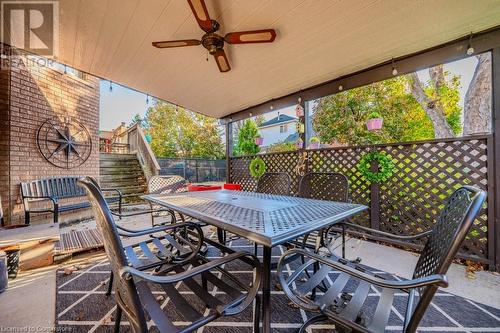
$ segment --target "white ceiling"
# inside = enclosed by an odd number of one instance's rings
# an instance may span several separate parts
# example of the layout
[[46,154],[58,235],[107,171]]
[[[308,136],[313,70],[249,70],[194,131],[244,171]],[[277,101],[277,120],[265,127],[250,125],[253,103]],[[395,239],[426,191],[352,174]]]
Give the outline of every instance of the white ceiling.
[[220,73],[212,57],[206,62],[207,51],[201,46],[158,50],[150,45],[152,41],[163,40],[200,38],[202,34],[186,0],[60,0],[60,40],[58,60],[71,66],[210,116],[220,117],[340,76],[407,54],[415,52],[476,32],[500,25],[500,1],[496,0],[291,0],[206,0],[209,13],[221,23],[221,34],[233,31],[273,28],[277,30],[277,40],[271,44],[229,45],[224,46],[233,70],[227,73]]

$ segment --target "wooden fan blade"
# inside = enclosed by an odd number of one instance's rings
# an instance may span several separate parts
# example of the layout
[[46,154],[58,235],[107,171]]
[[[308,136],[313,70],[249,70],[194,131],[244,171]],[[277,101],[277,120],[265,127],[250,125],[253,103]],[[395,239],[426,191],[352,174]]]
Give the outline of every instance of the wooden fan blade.
[[194,15],[201,29],[207,32],[208,31],[212,28],[212,20],[211,20],[204,0],[187,0]]
[[265,29],[263,30],[246,31],[238,32],[234,32],[226,34],[224,38],[227,43],[232,44],[260,43],[265,43],[274,42],[276,35],[275,29]]
[[226,72],[230,71],[231,67],[230,66],[226,55],[223,49],[218,49],[213,55],[220,71],[221,72]]
[[196,46],[201,44],[201,42],[195,39],[189,39],[185,40],[180,40],[164,41],[154,42],[151,44],[155,47],[160,48],[172,48],[177,47],[192,46]]

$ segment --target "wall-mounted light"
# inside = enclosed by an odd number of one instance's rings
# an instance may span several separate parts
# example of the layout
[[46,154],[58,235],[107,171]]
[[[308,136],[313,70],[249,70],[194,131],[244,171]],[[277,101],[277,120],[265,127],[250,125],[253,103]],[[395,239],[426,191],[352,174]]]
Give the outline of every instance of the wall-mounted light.
[[396,65],[393,57],[392,60],[392,75],[394,76],[398,75],[398,71],[396,67]]
[[469,38],[468,46],[467,47],[466,54],[470,56],[470,55],[474,54],[475,51],[472,45],[472,42],[473,34],[471,31]]

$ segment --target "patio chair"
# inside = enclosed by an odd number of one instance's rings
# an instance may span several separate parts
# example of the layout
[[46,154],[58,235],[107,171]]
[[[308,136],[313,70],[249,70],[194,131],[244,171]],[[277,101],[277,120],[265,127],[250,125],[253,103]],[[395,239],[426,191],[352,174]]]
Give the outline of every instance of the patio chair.
[[263,174],[258,180],[256,192],[261,193],[271,194],[278,195],[290,195],[290,178],[288,174],[283,172],[269,172]]
[[[148,184],[148,194],[171,194],[187,192],[188,181],[182,177],[177,175],[158,175],[150,177]],[[161,213],[165,211],[161,206],[153,204],[154,203],[150,202],[150,206],[152,211],[157,211],[159,212],[152,215],[152,226],[156,226],[155,225],[154,219],[165,215]],[[182,222],[186,220],[184,216],[171,210],[167,210],[174,219],[170,223],[175,223],[177,215]]]
[[[285,293],[290,300],[304,310],[318,313],[305,322],[299,331],[303,333],[308,326],[326,320],[333,322],[339,331],[358,332],[384,332],[390,315],[395,293],[408,293],[403,331],[407,333],[415,332],[438,287],[448,287],[448,282],[445,275],[463,240],[468,233],[486,198],[484,191],[468,186],[464,186],[453,193],[443,209],[433,229],[412,237],[415,238],[426,237],[427,240],[416,266],[411,280],[397,279],[386,279],[379,275],[372,273],[364,267],[333,255],[326,257],[301,249],[293,249],[283,254],[278,263],[279,280]],[[287,258],[298,253],[308,260],[300,266],[290,275],[284,274],[284,264]],[[333,280],[328,289],[323,295],[313,298],[308,295],[326,278]],[[365,302],[371,289],[381,294],[376,308],[372,302]],[[322,266],[309,278],[303,279],[304,271],[316,263]],[[337,273],[335,278],[331,273]]]
[[[304,175],[299,182],[299,189],[298,196],[303,198],[341,202],[349,202],[349,183],[347,177],[341,173],[311,172]],[[317,251],[321,246],[325,246],[324,238],[326,237],[324,229],[317,232],[305,235],[300,241],[302,248],[311,248]],[[312,235],[315,235],[314,243],[308,242]]]
[[[236,252],[226,248],[228,255],[212,261],[196,254],[188,263],[184,260],[179,262],[172,262],[154,275],[134,267],[124,248],[111,212],[100,191],[89,179],[82,179],[78,182],[87,190],[87,194],[95,215],[98,228],[103,236],[105,250],[108,256],[112,272],[117,279],[115,286],[115,296],[117,304],[115,319],[115,332],[119,331],[122,313],[125,312],[134,332],[148,332],[148,327],[146,317],[150,318],[160,332],[191,332],[222,316],[235,315],[246,309],[256,299],[259,304],[258,292],[261,278],[261,265],[257,258],[251,254],[242,252]],[[181,329],[174,326],[154,294],[160,288],[165,292],[170,301],[189,324]],[[231,263],[238,260],[250,266],[250,270],[255,270],[254,279],[249,286],[223,268],[225,264]],[[163,226],[153,229],[174,231],[188,226],[200,232],[200,227],[196,223],[188,222]],[[221,292],[214,295],[208,292],[207,285],[199,284],[198,277],[209,282]],[[180,293],[175,286],[181,281],[185,286],[193,292],[188,299],[184,293]],[[254,328],[258,331],[259,311],[255,311]],[[216,276],[213,271],[220,273],[221,277]],[[204,238],[199,238],[200,245]],[[199,309],[202,304],[206,309]],[[145,252],[151,251],[144,247]]]
[[[157,269],[165,265],[172,263],[185,263],[190,261],[195,255],[201,251],[203,235],[203,232],[199,226],[194,227],[198,241],[193,242],[185,238],[186,231],[185,228],[191,225],[184,223],[175,224],[173,228],[161,226],[146,229],[136,230],[129,229],[115,223],[119,236],[130,238],[149,236],[149,238],[123,247],[132,267],[140,270]],[[143,211],[126,214],[120,214],[110,210],[111,214],[120,218],[136,216],[153,213],[167,210],[159,210]],[[103,192],[94,178],[90,177],[85,177],[86,181],[93,185],[104,198]],[[113,271],[111,271],[107,289],[106,296],[111,296],[114,277]],[[178,231],[182,231],[183,235],[181,236]],[[175,220],[175,216],[171,219]]]

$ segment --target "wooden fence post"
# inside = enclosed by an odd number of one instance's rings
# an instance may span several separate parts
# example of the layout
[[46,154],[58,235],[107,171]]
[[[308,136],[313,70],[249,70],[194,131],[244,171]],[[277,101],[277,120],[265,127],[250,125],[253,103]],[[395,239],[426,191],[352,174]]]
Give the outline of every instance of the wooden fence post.
[[[370,195],[370,227],[374,229],[380,229],[380,188],[379,183],[375,182],[371,182]],[[371,172],[378,172],[378,161],[371,161]]]

